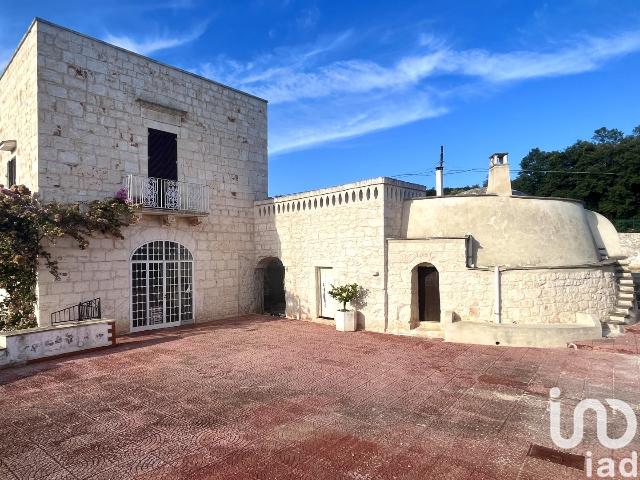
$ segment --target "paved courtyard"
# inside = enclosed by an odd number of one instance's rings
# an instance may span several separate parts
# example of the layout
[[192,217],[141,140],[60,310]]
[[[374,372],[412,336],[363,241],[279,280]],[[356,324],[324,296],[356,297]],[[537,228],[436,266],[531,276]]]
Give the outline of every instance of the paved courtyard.
[[[120,345],[112,349],[0,371],[0,479],[57,479],[198,478],[243,479],[323,478],[380,479],[404,478],[429,479],[583,479],[585,472],[527,454],[532,444],[551,447],[547,406],[549,387],[561,387],[565,413],[582,398],[617,398],[629,402],[637,411],[640,395],[637,355],[578,349],[553,350],[486,347],[363,332],[339,334],[327,325],[250,315],[228,322],[153,332],[119,339]],[[606,450],[595,441],[595,421],[586,421],[585,441],[572,452],[583,456],[590,449],[595,457],[622,457],[626,452]],[[610,437],[621,434],[620,417],[610,416]],[[626,451],[640,448],[635,440]]]

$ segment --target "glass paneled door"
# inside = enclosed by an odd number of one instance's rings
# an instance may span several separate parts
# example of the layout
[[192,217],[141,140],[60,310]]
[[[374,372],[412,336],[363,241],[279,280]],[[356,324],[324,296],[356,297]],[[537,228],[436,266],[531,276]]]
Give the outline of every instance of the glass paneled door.
[[193,322],[193,258],[188,249],[178,243],[169,241],[154,241],[141,246],[133,253],[131,261],[131,319],[133,331],[167,327]]

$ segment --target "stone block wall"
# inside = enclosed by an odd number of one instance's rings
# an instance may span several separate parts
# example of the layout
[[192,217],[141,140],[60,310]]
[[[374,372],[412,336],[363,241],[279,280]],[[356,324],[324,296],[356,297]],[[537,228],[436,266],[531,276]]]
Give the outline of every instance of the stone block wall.
[[[441,312],[452,311],[458,320],[468,321],[495,322],[494,308],[496,299],[494,271],[487,269],[472,269],[466,267],[465,239],[419,239],[413,240],[389,240],[388,275],[389,329],[396,333],[407,333],[417,325],[417,289],[414,269],[418,264],[429,263],[439,270],[440,298]],[[612,267],[586,267],[571,269],[545,269],[503,270],[500,274],[501,302],[501,322],[507,324],[576,324],[576,313],[589,313],[604,321],[616,303],[617,285]]]
[[50,249],[65,275],[58,283],[47,272],[41,271],[39,282],[39,322],[44,325],[48,324],[50,312],[96,296],[102,299],[103,315],[116,320],[119,333],[129,329],[130,275],[130,257],[134,249],[146,242],[156,240],[174,240],[189,248],[194,257],[195,321],[201,321],[246,313],[252,308],[254,259],[254,201],[267,197],[267,106],[265,101],[189,73],[42,21],[37,21],[38,93],[39,193],[45,201],[88,201],[112,196],[122,185],[126,174],[147,176],[147,140],[149,128],[175,133],[177,137],[178,161],[178,180],[206,186],[210,210],[200,225],[193,226],[183,217],[164,227],[159,217],[144,216],[140,223],[125,230],[125,241],[97,237],[84,252],[65,239]]
[[140,223],[128,228],[124,240],[109,238],[94,238],[87,250],[79,250],[72,240],[66,238],[59,241],[52,251],[59,262],[61,281],[54,281],[50,274],[44,271],[40,272],[38,313],[40,325],[49,325],[51,312],[97,297],[101,298],[102,316],[116,320],[117,333],[129,332],[130,320],[130,260],[132,252],[145,243],[156,240],[174,241],[186,247],[193,255],[194,319],[198,322],[234,316],[252,311],[254,258],[252,243],[242,239],[243,232],[233,232],[233,228],[243,228],[240,221],[234,226],[231,220],[241,218],[230,216],[228,211],[213,210],[210,214],[229,219],[225,231],[212,232],[210,224],[192,226],[184,219],[178,219],[172,227],[163,226],[160,217],[145,216]]
[[212,204],[221,207],[251,208],[254,200],[266,197],[267,185],[266,139],[267,131],[266,102],[257,98],[104,43],[47,23],[38,22],[38,92],[41,195],[46,200],[90,200],[111,195],[121,186],[125,174],[147,175],[147,135],[150,127],[178,134],[178,180],[208,185]]
[[439,271],[440,304],[441,312],[454,311],[460,320],[472,320],[485,321],[490,319],[493,306],[492,272],[466,269],[466,238],[451,239],[388,240],[388,329],[394,333],[409,333],[417,324],[417,286],[415,268],[421,264],[431,264]]
[[555,323],[568,324],[577,323],[576,312],[592,314],[597,318],[602,320],[606,319],[616,303],[618,287],[612,267],[586,267],[588,268],[561,269],[509,270],[501,272],[501,305],[502,323],[517,324],[551,324]]
[[332,267],[336,284],[357,283],[365,289],[366,295],[359,309],[359,326],[368,330],[385,331],[385,234],[387,230],[386,222],[393,217],[389,210],[401,215],[403,200],[420,194],[420,186],[383,178],[379,178],[351,184],[256,202],[255,223],[256,264],[265,257],[278,257],[285,265],[285,286],[288,316],[303,319],[316,318],[319,312],[317,268],[322,267]]
[[12,158],[16,157],[16,175],[18,183],[24,184],[34,191],[38,189],[38,153],[37,149],[38,127],[37,98],[37,26],[33,25],[25,35],[15,54],[6,67],[0,78],[0,140],[14,140],[18,143],[15,152],[0,151],[0,184],[6,185],[7,181],[7,162]]

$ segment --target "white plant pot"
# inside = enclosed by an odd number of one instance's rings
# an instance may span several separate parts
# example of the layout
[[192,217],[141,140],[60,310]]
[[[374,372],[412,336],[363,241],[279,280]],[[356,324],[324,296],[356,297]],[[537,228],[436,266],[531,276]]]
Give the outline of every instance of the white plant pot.
[[335,314],[335,322],[337,331],[342,331],[349,332],[356,331],[356,311],[342,311],[338,310]]

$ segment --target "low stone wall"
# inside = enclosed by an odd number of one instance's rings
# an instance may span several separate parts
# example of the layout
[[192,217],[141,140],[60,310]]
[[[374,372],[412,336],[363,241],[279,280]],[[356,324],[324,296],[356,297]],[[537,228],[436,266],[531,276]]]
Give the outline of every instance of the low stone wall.
[[577,324],[576,313],[590,314],[599,320],[604,320],[615,305],[617,297],[617,285],[612,267],[593,267],[589,268],[559,269],[513,270],[501,271],[501,320],[503,324]]
[[620,243],[623,250],[626,254],[629,259],[631,268],[640,271],[640,233],[619,233]]
[[27,363],[31,361],[43,358],[68,354],[76,352],[115,345],[115,322],[111,320],[93,320],[54,326],[44,327],[0,333],[0,368],[7,366]]

